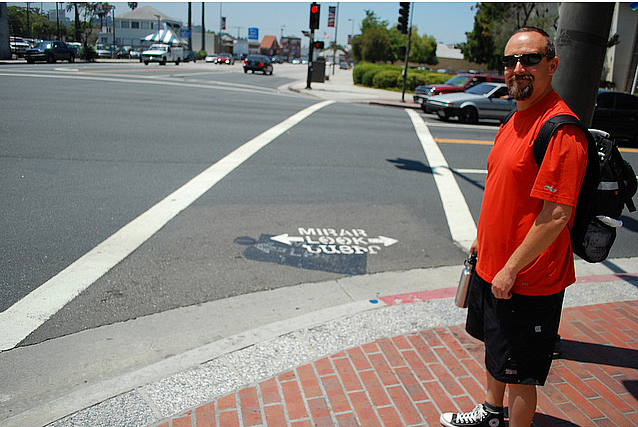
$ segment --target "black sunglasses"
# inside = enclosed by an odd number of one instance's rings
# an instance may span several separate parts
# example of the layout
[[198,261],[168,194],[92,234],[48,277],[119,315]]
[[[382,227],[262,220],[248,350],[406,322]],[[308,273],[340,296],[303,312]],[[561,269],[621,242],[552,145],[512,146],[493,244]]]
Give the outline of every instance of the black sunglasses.
[[519,55],[511,55],[503,56],[501,59],[502,64],[506,67],[510,68],[515,67],[519,59],[523,66],[531,66],[536,65],[540,63],[543,57],[549,58],[554,57],[547,54],[535,53],[527,53]]

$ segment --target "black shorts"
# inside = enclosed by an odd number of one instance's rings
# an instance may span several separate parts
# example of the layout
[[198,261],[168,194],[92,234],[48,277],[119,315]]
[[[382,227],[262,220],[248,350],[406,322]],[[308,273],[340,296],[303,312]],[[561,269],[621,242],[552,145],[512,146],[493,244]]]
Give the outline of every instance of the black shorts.
[[491,290],[491,284],[474,274],[470,283],[468,294],[468,311],[466,329],[469,334],[485,343],[485,365],[489,373],[498,381],[511,384],[544,385],[550,369],[560,321],[564,291],[554,295],[544,296],[527,296],[516,294],[509,300],[495,298]]

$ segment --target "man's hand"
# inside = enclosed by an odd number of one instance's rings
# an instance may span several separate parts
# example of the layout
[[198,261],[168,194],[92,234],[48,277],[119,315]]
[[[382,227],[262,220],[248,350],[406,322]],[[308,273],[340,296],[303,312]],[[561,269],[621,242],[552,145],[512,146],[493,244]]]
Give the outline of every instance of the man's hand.
[[558,236],[565,228],[571,216],[573,208],[569,206],[560,204],[554,202],[544,201],[543,209],[539,214],[520,246],[515,250],[508,260],[503,268],[497,273],[492,282],[492,291],[495,297],[501,299],[508,299],[512,297],[511,291],[519,271],[532,262],[545,250],[553,243]]
[[492,284],[492,292],[496,298],[501,299],[510,299],[512,296],[511,290],[515,282],[516,277],[516,273],[509,272],[506,268],[500,270],[494,278]]

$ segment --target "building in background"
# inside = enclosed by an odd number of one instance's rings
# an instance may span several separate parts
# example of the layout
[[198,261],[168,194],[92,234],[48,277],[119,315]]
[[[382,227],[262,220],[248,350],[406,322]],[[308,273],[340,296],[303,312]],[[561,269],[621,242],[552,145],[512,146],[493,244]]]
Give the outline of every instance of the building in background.
[[277,55],[279,48],[279,44],[277,41],[276,36],[266,35],[262,40],[260,47],[260,53],[267,56],[271,57]]
[[601,79],[613,83],[616,90],[625,91],[631,93],[637,93],[636,87],[638,78],[638,11],[632,10],[630,3],[616,3],[610,31],[610,37],[618,34],[618,43],[607,49],[606,58]]
[[301,38],[292,36],[288,36],[286,37],[282,37],[280,41],[280,48],[277,54],[285,58],[290,63],[292,59],[301,57]]
[[108,24],[104,26],[98,36],[98,43],[105,44],[115,44],[119,46],[127,46],[138,47],[142,46],[142,40],[150,34],[155,33],[165,28],[165,26],[170,28],[175,34],[179,35],[182,26],[182,22],[170,17],[150,6],[144,6],[134,10],[115,16],[115,43],[113,36],[113,26]]

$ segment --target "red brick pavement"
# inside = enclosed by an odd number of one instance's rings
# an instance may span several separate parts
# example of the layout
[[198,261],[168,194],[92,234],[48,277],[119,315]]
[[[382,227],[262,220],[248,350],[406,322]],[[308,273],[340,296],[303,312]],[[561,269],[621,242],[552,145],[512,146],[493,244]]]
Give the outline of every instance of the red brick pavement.
[[[164,421],[158,426],[165,427],[207,427],[258,426],[281,427],[338,426],[342,427],[361,426],[397,427],[402,426],[438,426],[441,411],[468,411],[484,399],[483,344],[466,335],[461,324],[380,340],[353,348],[296,368]],[[562,359],[554,361],[547,384],[539,389],[538,410],[533,424],[538,427],[609,426],[625,427],[638,425],[638,301],[628,301],[565,309],[560,331],[564,353]]]

